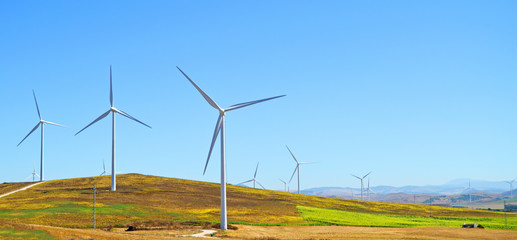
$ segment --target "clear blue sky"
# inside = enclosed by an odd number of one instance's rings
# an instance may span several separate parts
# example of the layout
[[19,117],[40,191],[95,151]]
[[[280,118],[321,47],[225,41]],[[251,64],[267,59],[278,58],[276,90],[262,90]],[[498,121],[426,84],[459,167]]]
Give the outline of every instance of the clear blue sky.
[[278,178],[288,179],[296,165],[284,146],[288,144],[299,160],[319,163],[302,167],[302,188],[325,186],[358,187],[358,182],[350,174],[365,174],[372,170],[372,185],[416,185],[439,184],[458,178],[505,180],[517,177],[517,11],[515,1],[188,1],[2,1],[0,5],[0,162],[0,182],[21,181],[32,172],[33,161],[39,161],[39,132],[34,133],[21,146],[15,147],[38,121],[31,90],[35,89],[43,119],[67,125],[70,129],[46,125],[46,178],[53,179],[92,176],[102,173],[102,159],[109,166],[111,155],[111,123],[109,118],[97,123],[77,136],[73,135],[109,108],[109,64],[113,65],[115,106],[154,127],[149,129],[121,116],[117,117],[117,167],[122,173],[138,173],[215,182],[219,182],[219,148],[215,149],[205,177],[202,173],[218,114],[174,67],[179,66],[223,108],[238,103],[283,94],[287,97],[227,113],[226,127],[228,182],[238,183],[252,178],[256,163],[260,161],[258,179],[269,189],[284,188]]

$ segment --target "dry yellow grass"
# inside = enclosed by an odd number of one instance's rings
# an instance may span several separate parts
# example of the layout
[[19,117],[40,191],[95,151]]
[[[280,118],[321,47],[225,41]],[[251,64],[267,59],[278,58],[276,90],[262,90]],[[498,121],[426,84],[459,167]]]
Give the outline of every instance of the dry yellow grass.
[[[98,239],[121,240],[141,240],[154,239],[158,240],[167,239],[177,239],[179,238],[189,240],[198,239],[200,238],[186,237],[178,237],[178,235],[191,234],[199,232],[201,231],[198,229],[177,230],[157,231],[148,231],[126,232],[122,230],[118,231],[93,230],[91,229],[75,229],[31,224],[9,223],[0,221],[0,228],[6,228],[21,231],[43,231],[57,240],[84,239]],[[20,239],[17,237],[13,236],[12,239]],[[0,239],[10,238],[4,236]]]
[[32,182],[23,182],[19,183],[6,183],[0,184],[0,195],[16,190],[32,184],[34,183]]
[[[517,239],[517,232],[513,231],[478,229],[469,229],[438,227],[398,228],[358,227],[332,226],[259,226],[237,225],[239,229],[234,231],[232,230],[217,233],[217,236],[226,239],[259,240],[283,240],[346,239],[377,239],[382,240],[405,239],[439,240],[482,239],[488,240],[505,239]],[[75,229],[27,224],[6,224],[11,228],[19,230],[34,231],[40,230],[44,231],[58,240],[81,239],[143,240],[146,239],[152,240],[173,239],[183,239],[187,240],[200,238],[184,237],[180,237],[177,235],[190,234],[199,232],[198,228],[178,230],[156,231],[142,231],[132,232],[95,230],[87,229]],[[5,223],[0,222],[0,227],[6,227]]]
[[447,240],[474,239],[484,239],[488,240],[503,239],[517,239],[517,232],[513,231],[478,229],[470,229],[439,227],[398,228],[360,227],[332,226],[249,226],[239,225],[239,230],[235,231],[228,231],[226,237],[232,239],[255,240],[305,239],[309,240],[318,239],[376,239],[380,240],[403,239]]

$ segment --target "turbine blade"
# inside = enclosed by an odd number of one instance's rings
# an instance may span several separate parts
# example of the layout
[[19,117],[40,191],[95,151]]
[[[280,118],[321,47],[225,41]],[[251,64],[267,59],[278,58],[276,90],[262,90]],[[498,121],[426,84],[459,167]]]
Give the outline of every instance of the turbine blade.
[[371,171],[363,177],[363,179],[371,173],[373,171]]
[[58,126],[62,127],[69,128],[67,127],[66,126],[51,122],[45,121],[44,120],[45,123]]
[[292,179],[294,176],[299,167],[299,165],[297,165],[289,181],[289,184],[292,180]]
[[112,108],[114,104],[113,103],[113,98],[112,83],[112,67],[110,64],[110,104]]
[[279,95],[281,96],[277,96],[264,99],[247,102],[234,105],[233,105],[228,108],[224,110],[226,111],[230,111],[241,108],[256,104],[262,102],[271,100],[282,97],[287,96],[285,95]]
[[40,122],[38,122],[38,123],[25,137],[21,140],[17,146],[18,146],[31,134],[40,126]]
[[287,145],[286,146],[287,148],[290,153],[296,162],[297,163],[299,163],[292,152],[291,151]]
[[355,175],[351,174],[353,176],[361,180],[363,180],[361,178]]
[[223,109],[222,109],[202,90],[178,67],[177,67],[180,72],[191,82],[198,91],[205,99],[211,106],[221,111],[223,111]]
[[33,89],[33,94],[35,102],[37,109],[38,115],[41,121],[42,118],[40,114],[39,108],[38,105],[35,94],[34,90]]
[[100,116],[92,122],[85,127],[75,134],[76,135],[77,135],[84,130],[95,123],[107,116],[111,111],[111,109],[109,110]]
[[116,112],[117,112],[124,116],[141,124],[149,128],[153,128],[152,127],[142,122],[128,114],[121,110],[117,109],[116,108]]
[[209,152],[205,166],[203,174],[204,175],[206,171],[211,154],[212,151],[216,140],[219,133],[221,129],[222,124],[223,116],[224,115],[220,114],[217,122],[216,125],[214,132],[213,138],[211,144]]
[[265,191],[265,187],[257,180],[255,180],[257,184],[258,183]]
[[256,170],[254,176],[255,179],[256,177],[258,168],[259,164],[260,163],[257,163]]
[[285,184],[287,184],[287,182],[286,182],[281,179],[278,179]]
[[241,185],[246,183],[254,181],[252,180],[254,179],[250,180],[237,184],[237,185]]

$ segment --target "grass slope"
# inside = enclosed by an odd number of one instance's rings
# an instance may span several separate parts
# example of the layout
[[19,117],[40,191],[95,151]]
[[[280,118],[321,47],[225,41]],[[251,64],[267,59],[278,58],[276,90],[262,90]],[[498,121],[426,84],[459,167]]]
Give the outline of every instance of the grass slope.
[[[417,216],[365,213],[352,212],[337,210],[299,206],[298,209],[305,220],[312,222],[316,222],[327,225],[365,226],[376,227],[410,227],[433,226],[456,227],[462,226],[463,223],[480,223],[483,227],[493,229],[505,229],[505,219],[502,217],[447,217],[443,216],[439,217],[427,217]],[[517,230],[517,218],[514,217],[507,220],[508,229],[513,230]]]
[[34,184],[34,182],[21,182],[19,183],[6,183],[0,184],[0,195],[2,195],[9,192],[14,191],[16,190],[32,184]]
[[[219,184],[135,174],[117,175],[118,183],[116,192],[109,192],[110,176],[69,179],[48,181],[27,190],[16,193],[0,199],[0,220],[16,223],[25,223],[67,227],[92,227],[92,186],[97,183],[97,226],[102,227],[120,226],[148,221],[183,222],[196,221],[219,222]],[[266,190],[261,190],[228,185],[228,218],[230,223],[238,223],[262,225],[298,225],[321,224],[325,221],[304,217],[300,207],[309,207],[323,209],[330,209],[359,214],[379,214],[401,216],[418,216],[424,218],[429,216],[429,206],[421,205],[386,203],[327,198]],[[433,207],[433,216],[463,219],[472,218],[502,218],[501,214],[488,211]],[[334,224],[358,225],[343,222]],[[508,218],[517,218],[512,213]]]

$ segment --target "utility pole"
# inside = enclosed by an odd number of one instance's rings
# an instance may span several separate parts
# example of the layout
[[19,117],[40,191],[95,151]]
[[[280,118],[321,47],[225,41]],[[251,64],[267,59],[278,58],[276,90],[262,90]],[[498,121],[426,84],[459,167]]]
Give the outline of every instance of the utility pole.
[[93,193],[93,228],[95,231],[96,227],[96,205],[95,207],[96,200],[96,184],[94,184]]

